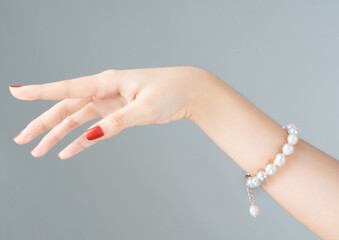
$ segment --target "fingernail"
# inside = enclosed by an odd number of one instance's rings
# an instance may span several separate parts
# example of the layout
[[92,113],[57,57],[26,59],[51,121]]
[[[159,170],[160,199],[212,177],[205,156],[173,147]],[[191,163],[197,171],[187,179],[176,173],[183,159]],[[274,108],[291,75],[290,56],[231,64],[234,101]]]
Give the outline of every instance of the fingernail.
[[15,88],[22,87],[22,85],[10,85],[11,88]]
[[39,144],[38,144],[31,150],[31,155],[32,153]]
[[61,156],[60,158],[60,153],[57,154],[58,158],[62,160]]
[[13,139],[13,141],[15,141],[15,137],[16,139],[23,131],[19,132]]
[[99,126],[95,126],[97,127],[94,127],[85,131],[85,135],[88,140],[94,140],[99,138],[103,136],[104,134],[101,127]]

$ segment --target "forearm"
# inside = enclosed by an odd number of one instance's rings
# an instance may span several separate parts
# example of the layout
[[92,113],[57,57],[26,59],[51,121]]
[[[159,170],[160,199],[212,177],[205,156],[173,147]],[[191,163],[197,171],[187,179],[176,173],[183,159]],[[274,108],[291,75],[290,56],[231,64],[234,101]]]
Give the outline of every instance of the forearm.
[[[214,76],[210,75],[204,92],[198,100],[192,110],[191,119],[226,153],[245,171],[252,174],[265,167],[268,162],[272,162],[276,154],[280,152],[282,147],[286,141],[287,134],[282,127],[248,101],[240,94],[219,79]],[[304,141],[300,140],[295,147],[295,152],[287,158],[286,164],[278,170],[276,175],[269,177],[268,181],[262,184],[263,188],[289,212],[314,232],[325,239],[334,239],[339,236],[338,223],[339,209],[338,205],[339,195],[339,163],[334,159]]]

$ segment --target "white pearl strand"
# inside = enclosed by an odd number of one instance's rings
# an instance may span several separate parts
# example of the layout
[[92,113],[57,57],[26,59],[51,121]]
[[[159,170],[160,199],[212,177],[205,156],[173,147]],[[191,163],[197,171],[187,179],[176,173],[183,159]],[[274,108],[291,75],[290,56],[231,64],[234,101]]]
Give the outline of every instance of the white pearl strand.
[[[254,177],[247,177],[246,186],[250,188],[258,187],[262,183],[266,181],[268,176],[270,175],[274,175],[277,171],[277,167],[280,167],[284,165],[286,161],[286,156],[291,155],[294,151],[294,146],[299,140],[299,136],[298,138],[299,131],[297,127],[292,123],[283,126],[283,128],[288,132],[287,143],[283,145],[282,149],[282,153],[278,153],[275,157],[273,164],[271,163],[267,164],[265,168],[265,171],[261,171],[257,173]],[[258,206],[254,205],[254,197],[249,210],[249,211],[252,216],[255,217],[258,215],[260,210]]]

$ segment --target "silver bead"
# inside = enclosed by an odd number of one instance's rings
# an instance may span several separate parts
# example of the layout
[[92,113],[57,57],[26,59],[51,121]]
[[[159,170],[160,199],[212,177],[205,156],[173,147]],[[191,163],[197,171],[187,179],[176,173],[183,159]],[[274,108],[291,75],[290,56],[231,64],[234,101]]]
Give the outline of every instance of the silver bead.
[[297,135],[293,134],[289,134],[287,138],[289,144],[294,145],[298,142],[299,138]]
[[259,207],[255,205],[251,205],[249,209],[250,214],[254,217],[256,218],[256,217],[259,213],[260,212]]
[[267,175],[274,175],[276,173],[277,169],[275,165],[273,164],[268,164],[265,169],[266,176]]
[[284,145],[282,149],[282,151],[285,155],[289,155],[293,153],[294,151],[294,146],[288,143],[284,144]]
[[257,187],[260,186],[261,183],[257,177],[256,176],[251,178],[253,179],[251,180],[253,187]]
[[267,179],[266,173],[263,171],[259,171],[261,172],[258,172],[256,176],[261,183],[265,182]]
[[274,162],[275,165],[280,167],[284,165],[286,161],[286,158],[284,154],[282,153],[278,153],[280,154],[277,154],[275,159]]

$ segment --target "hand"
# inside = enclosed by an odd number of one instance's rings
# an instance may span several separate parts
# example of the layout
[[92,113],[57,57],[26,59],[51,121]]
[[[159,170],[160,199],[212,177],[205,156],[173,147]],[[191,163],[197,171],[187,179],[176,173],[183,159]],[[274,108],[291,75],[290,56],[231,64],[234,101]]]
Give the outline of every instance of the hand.
[[208,81],[203,80],[210,77],[209,73],[199,68],[191,67],[171,67],[165,68],[125,70],[109,70],[90,76],[39,85],[11,86],[10,90],[13,96],[22,100],[34,100],[38,99],[53,100],[63,99],[37,118],[28,124],[26,128],[13,139],[17,144],[26,144],[44,132],[50,130],[30,153],[34,156],[40,157],[47,153],[52,147],[72,130],[89,121],[101,117],[102,119],[95,124],[58,154],[60,159],[67,159],[99,141],[114,136],[124,129],[131,126],[155,123],[165,123],[183,118],[190,118],[199,99],[206,89]]

